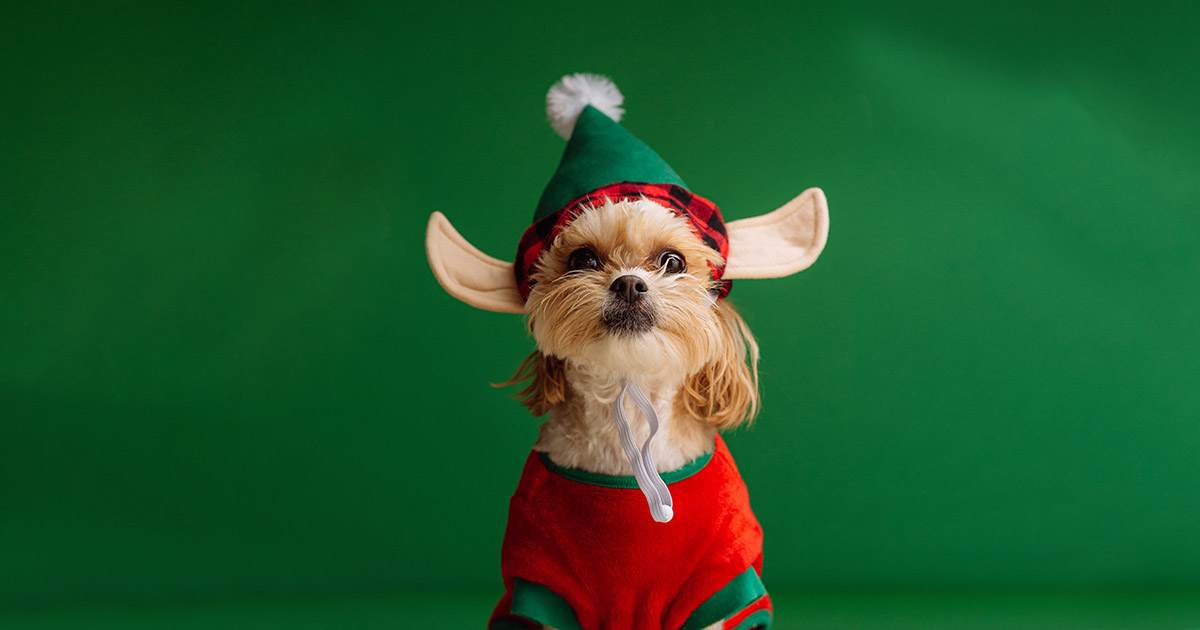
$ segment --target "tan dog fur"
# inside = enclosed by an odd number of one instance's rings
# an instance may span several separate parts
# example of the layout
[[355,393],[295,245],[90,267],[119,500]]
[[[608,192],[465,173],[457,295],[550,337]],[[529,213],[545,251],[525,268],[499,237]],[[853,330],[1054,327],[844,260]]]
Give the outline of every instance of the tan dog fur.
[[[609,475],[629,475],[633,472],[620,444],[611,410],[624,377],[637,381],[654,404],[663,426],[650,448],[659,472],[676,469],[712,449],[714,432],[751,419],[758,409],[757,374],[758,347],[743,320],[726,300],[710,300],[709,263],[721,263],[720,254],[703,244],[692,232],[686,220],[651,201],[641,200],[612,202],[585,211],[564,230],[538,262],[525,311],[537,348],[510,382],[529,381],[521,396],[534,416],[549,412],[535,447],[561,465]],[[616,297],[609,287],[616,278],[634,274],[647,284],[646,300],[655,320],[651,330],[632,334],[608,330],[600,314]],[[592,249],[602,262],[598,269],[567,271],[570,253],[584,247]],[[657,265],[660,253],[672,249],[685,257],[686,271],[670,275]],[[639,444],[649,432],[645,419],[629,402],[626,411]]]

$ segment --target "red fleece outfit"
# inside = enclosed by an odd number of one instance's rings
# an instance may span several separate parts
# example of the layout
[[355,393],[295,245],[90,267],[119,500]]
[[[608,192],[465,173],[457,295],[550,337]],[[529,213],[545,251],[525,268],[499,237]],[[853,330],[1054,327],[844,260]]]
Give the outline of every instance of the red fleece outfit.
[[[667,523],[654,523],[645,498],[631,477],[610,477],[559,467],[537,452],[530,453],[511,503],[501,562],[506,591],[491,619],[515,619],[514,582],[540,584],[567,603],[584,630],[677,630],[695,610],[739,576],[757,579],[762,559],[762,531],[750,508],[746,487],[723,440],[717,435],[711,458],[663,475],[673,497],[674,519]],[[756,610],[770,610],[769,598],[763,593],[754,601]],[[745,608],[720,611],[721,616],[734,615]],[[744,576],[752,566],[756,574]],[[548,625],[552,620],[532,619]]]

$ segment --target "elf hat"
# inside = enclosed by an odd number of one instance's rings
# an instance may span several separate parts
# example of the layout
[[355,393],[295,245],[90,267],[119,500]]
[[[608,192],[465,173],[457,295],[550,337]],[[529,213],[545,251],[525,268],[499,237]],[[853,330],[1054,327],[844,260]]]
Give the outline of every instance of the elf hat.
[[827,205],[822,190],[813,187],[771,213],[725,224],[715,204],[689,191],[685,183],[663,159],[620,125],[623,97],[608,79],[595,75],[577,74],[564,77],[547,94],[547,111],[552,127],[569,141],[559,166],[540,198],[532,223],[520,240],[515,264],[495,259],[479,251],[463,238],[440,212],[433,212],[427,228],[426,249],[432,271],[449,294],[475,307],[498,312],[522,313],[530,288],[530,276],[543,252],[549,249],[557,235],[581,213],[606,201],[648,199],[687,219],[697,238],[721,254],[726,264],[710,268],[719,296],[727,294],[731,279],[783,277],[807,268],[817,257],[825,244],[828,227]]

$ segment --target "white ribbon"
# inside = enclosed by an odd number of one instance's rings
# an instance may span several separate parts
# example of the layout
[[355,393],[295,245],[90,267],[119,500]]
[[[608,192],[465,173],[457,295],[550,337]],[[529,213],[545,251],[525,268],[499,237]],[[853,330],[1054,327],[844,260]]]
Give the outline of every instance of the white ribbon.
[[[632,467],[637,484],[645,496],[653,519],[660,523],[669,522],[673,517],[672,499],[669,490],[656,469],[650,451],[650,445],[659,428],[659,419],[652,404],[638,385],[630,380],[624,380],[622,389],[613,404],[613,414],[623,449]],[[646,417],[650,428],[650,433],[640,451],[634,441],[631,429],[623,408],[625,392],[629,393],[634,403]]]

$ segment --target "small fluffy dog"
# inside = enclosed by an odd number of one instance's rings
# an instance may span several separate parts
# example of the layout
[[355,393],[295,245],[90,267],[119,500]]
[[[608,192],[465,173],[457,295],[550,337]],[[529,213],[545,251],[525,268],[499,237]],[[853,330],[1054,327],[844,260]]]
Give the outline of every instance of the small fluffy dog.
[[773,213],[725,224],[714,204],[692,194],[661,159],[619,125],[621,96],[608,80],[593,75],[571,75],[554,86],[547,99],[552,125],[570,139],[566,154],[522,242],[515,265],[488,256],[471,246],[439,212],[430,217],[426,250],[436,278],[451,295],[483,309],[524,314],[537,346],[510,383],[525,383],[521,396],[533,416],[547,415],[511,503],[501,563],[506,589],[488,628],[614,629],[769,628],[772,606],[760,579],[763,535],[751,511],[745,486],[718,431],[749,421],[758,411],[758,347],[744,320],[724,298],[731,279],[781,277],[808,267],[824,247],[828,222],[824,194],[812,188]]

